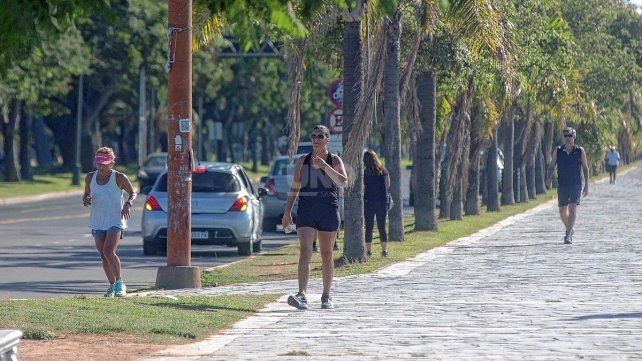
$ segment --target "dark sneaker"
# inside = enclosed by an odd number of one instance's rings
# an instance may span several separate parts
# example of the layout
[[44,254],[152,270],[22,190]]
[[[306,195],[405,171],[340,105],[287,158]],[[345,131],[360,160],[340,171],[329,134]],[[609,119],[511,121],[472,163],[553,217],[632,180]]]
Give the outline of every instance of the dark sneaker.
[[329,294],[323,294],[321,298],[321,308],[324,309],[333,309],[334,307],[332,301],[332,299]]
[[293,296],[289,296],[287,301],[289,305],[294,307],[300,310],[306,310],[309,308],[307,302],[305,295],[301,293],[297,293],[297,294]]
[[382,251],[382,257],[386,258],[387,256],[388,258],[388,251]]
[[564,238],[564,239],[563,243],[566,244],[572,244],[572,239],[570,235],[566,235]]

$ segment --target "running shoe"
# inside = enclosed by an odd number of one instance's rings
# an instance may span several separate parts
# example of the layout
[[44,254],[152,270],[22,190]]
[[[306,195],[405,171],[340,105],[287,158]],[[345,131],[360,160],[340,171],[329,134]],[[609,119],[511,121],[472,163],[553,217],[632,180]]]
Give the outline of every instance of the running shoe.
[[300,310],[308,310],[309,308],[307,302],[307,300],[304,294],[299,292],[295,295],[293,295],[289,296],[287,301],[289,305],[294,307]]
[[126,287],[125,283],[121,280],[117,280],[115,284],[114,285],[114,295],[117,297],[125,297],[126,295]]
[[329,294],[323,294],[321,298],[321,308],[324,309],[333,309],[334,307],[332,301],[332,299]]
[[110,284],[109,288],[107,290],[104,294],[103,296],[106,297],[110,298],[115,296],[114,285],[115,284]]

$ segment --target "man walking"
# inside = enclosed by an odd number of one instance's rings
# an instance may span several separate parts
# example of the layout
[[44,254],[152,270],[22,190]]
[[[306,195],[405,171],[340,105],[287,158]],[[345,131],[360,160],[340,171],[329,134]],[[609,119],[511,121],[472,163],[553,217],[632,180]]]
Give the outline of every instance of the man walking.
[[[564,240],[564,244],[571,244],[574,231],[574,226],[576,218],[576,207],[579,206],[581,195],[585,197],[589,194],[589,172],[586,154],[583,148],[575,144],[576,131],[570,127],[566,127],[563,131],[563,144],[556,148],[552,155],[551,162],[548,167],[546,184],[549,189],[552,185],[552,172],[557,165],[558,175],[558,203],[560,215],[566,229]],[[582,175],[584,180],[584,184],[582,188]]]
[[617,174],[616,174],[620,159],[620,155],[613,145],[609,146],[610,151],[607,153],[605,161],[606,161],[606,167],[610,177],[610,184],[616,184],[616,178]]

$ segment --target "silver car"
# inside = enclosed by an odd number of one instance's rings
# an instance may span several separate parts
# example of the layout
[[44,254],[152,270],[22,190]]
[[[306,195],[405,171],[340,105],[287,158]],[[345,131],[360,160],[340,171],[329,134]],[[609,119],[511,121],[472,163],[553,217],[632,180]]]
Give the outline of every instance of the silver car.
[[[203,163],[198,164],[192,173],[191,234],[191,244],[223,245],[237,247],[240,256],[247,256],[254,252],[261,252],[262,243],[263,197],[267,191],[261,187],[256,192],[245,171],[240,165],[228,163]],[[158,178],[147,196],[142,218],[143,251],[145,255],[166,254],[167,246],[167,218],[168,214],[167,169]]]
[[[274,159],[269,174],[265,183],[265,187],[267,190],[267,194],[264,199],[265,210],[263,222],[263,231],[274,231],[281,222],[285,207],[288,193],[294,177],[294,172],[296,163],[300,157],[305,157],[307,154],[297,154],[290,160],[288,156],[279,156]],[[339,187],[339,208],[341,220],[343,221],[343,213],[344,191],[342,187]],[[297,203],[295,203],[292,212],[292,217],[296,220]]]

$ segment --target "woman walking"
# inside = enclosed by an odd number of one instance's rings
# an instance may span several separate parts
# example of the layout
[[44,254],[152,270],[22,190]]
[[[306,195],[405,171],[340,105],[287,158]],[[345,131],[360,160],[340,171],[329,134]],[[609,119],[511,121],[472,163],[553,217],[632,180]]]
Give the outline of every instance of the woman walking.
[[364,153],[364,211],[366,251],[368,256],[372,256],[372,241],[375,216],[380,237],[383,257],[388,257],[387,244],[386,221],[389,203],[389,193],[390,181],[388,173],[379,160],[376,153],[372,150],[369,150]]
[[334,308],[330,294],[333,276],[334,265],[332,249],[340,224],[338,193],[338,187],[347,185],[348,180],[342,160],[338,155],[332,154],[328,151],[328,146],[330,133],[327,127],[318,124],[312,129],[311,138],[313,146],[313,152],[308,154],[297,161],[293,181],[282,220],[282,227],[287,230],[293,223],[291,213],[295,200],[299,198],[296,227],[300,245],[300,251],[298,269],[298,294],[288,297],[288,304],[301,310],[308,309],[308,305],[306,295],[309,276],[309,266],[312,254],[312,245],[318,233],[322,262],[323,293],[321,299],[321,308],[326,309]]
[[[87,174],[85,180],[85,189],[82,203],[86,207],[91,206],[90,219],[90,226],[96,247],[101,257],[103,268],[110,285],[104,295],[106,297],[124,297],[126,293],[126,286],[122,279],[121,263],[116,251],[119,241],[122,237],[122,232],[127,226],[126,222],[130,217],[130,211],[132,203],[136,196],[131,183],[126,175],[112,169],[115,163],[115,155],[113,149],[105,146],[97,150],[94,160],[96,171]],[[127,200],[123,202],[122,189],[129,194]]]

